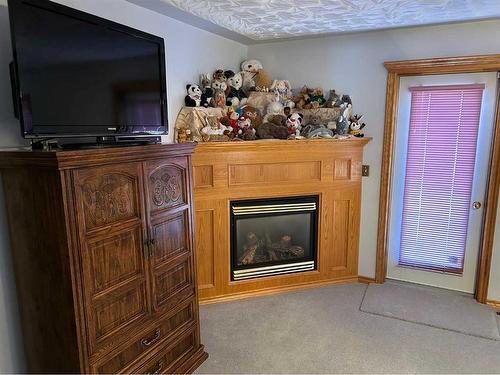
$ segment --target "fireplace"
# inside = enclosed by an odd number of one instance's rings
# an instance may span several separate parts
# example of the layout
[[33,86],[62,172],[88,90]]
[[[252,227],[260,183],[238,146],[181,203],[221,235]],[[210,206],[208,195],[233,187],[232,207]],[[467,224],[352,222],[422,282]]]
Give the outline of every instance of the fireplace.
[[317,266],[317,236],[318,214],[318,196],[306,196],[300,197],[235,201],[231,201],[231,279],[235,281],[314,270]]

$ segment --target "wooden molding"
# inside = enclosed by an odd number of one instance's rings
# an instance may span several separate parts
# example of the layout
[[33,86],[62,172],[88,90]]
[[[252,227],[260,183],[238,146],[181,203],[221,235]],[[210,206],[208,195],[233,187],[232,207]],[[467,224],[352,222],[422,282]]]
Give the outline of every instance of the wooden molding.
[[[400,77],[407,76],[464,73],[495,72],[500,70],[500,54],[472,56],[436,58],[415,60],[394,61],[383,63],[388,72],[386,102],[386,110],[380,196],[376,265],[376,282],[381,283],[385,281],[387,270],[387,261],[390,205],[391,195],[392,171],[397,108]],[[483,230],[476,284],[476,299],[482,303],[486,303],[489,281],[495,224],[499,195],[500,177],[500,96],[499,94],[496,105],[497,109],[493,145],[491,153],[490,171],[483,215]]]
[[496,309],[500,310],[500,301],[492,300],[487,300],[486,303]]
[[368,277],[362,276],[358,276],[358,282],[360,283],[367,284],[374,283],[376,282],[375,278]]
[[500,53],[493,55],[486,55],[438,58],[411,60],[385,62],[384,65],[389,72],[397,74],[401,76],[442,74],[461,73],[486,72],[500,70]]
[[491,150],[490,170],[486,194],[484,203],[483,224],[483,229],[480,248],[480,256],[478,265],[477,278],[475,297],[481,303],[486,303],[487,299],[489,284],[490,273],[493,251],[495,228],[499,196],[500,178],[500,90],[497,95],[496,110],[496,118],[494,130],[492,152]]

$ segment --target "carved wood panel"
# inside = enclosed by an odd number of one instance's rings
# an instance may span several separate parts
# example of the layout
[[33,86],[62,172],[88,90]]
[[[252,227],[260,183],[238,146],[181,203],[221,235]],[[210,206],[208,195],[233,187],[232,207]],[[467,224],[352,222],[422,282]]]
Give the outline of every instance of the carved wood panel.
[[140,176],[139,164],[125,164],[120,166],[85,169],[76,172],[76,181],[77,195],[82,208],[81,212],[85,226],[89,230],[124,221],[128,219],[140,217],[139,202],[139,188],[138,183]]
[[166,209],[183,204],[187,202],[186,195],[185,169],[176,165],[167,164],[158,167],[150,172],[147,179],[149,204],[152,212]]

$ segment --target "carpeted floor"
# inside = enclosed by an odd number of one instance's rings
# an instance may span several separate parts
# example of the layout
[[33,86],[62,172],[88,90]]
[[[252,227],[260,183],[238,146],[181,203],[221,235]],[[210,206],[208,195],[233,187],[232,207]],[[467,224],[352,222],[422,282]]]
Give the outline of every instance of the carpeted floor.
[[202,340],[210,357],[196,372],[200,373],[500,373],[500,342],[456,332],[360,311],[367,286],[362,284],[353,284],[326,287],[238,301],[201,306],[201,328]]
[[360,308],[364,312],[385,316],[430,326],[494,340],[500,340],[499,321],[495,311],[489,306],[479,303],[470,296],[459,292],[452,292],[442,289],[389,281],[384,284],[369,284]]

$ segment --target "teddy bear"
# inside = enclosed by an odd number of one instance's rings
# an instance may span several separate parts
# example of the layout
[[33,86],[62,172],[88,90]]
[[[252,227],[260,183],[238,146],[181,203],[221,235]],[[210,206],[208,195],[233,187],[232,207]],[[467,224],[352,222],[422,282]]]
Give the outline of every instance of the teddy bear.
[[240,139],[247,140],[253,140],[256,138],[255,133],[256,135],[256,131],[252,126],[250,118],[248,118],[244,116],[240,116],[238,120],[238,125],[239,129],[238,132],[238,136]]
[[339,98],[339,95],[337,94],[335,89],[331,89],[329,93],[329,98],[326,100],[325,107],[330,108],[336,107],[334,106]]
[[312,93],[312,89],[310,89],[306,86],[303,86],[300,91],[298,95],[293,98],[293,102],[295,103],[295,107],[300,110],[303,109],[310,109],[311,107],[311,101],[310,94]]
[[185,97],[185,106],[188,107],[198,107],[202,105],[202,91],[198,85],[194,84],[187,84],[186,87],[187,94]]
[[318,88],[313,89],[311,93],[310,98],[312,108],[317,108],[321,107],[325,104],[326,100],[323,93],[323,89],[318,87]]
[[212,97],[210,105],[213,107],[219,107],[224,108],[226,104],[226,100],[225,91],[221,89],[216,89],[214,92],[214,96]]
[[281,114],[276,114],[268,117],[268,122],[264,122],[257,130],[257,136],[261,139],[287,139],[289,135],[288,129],[286,125],[286,117]]
[[262,125],[263,121],[262,117],[258,109],[255,107],[249,105],[245,105],[241,107],[240,106],[241,115],[242,115],[251,119],[252,125],[254,129],[257,129]]
[[224,70],[222,69],[217,69],[213,74],[212,78],[213,78],[214,81],[225,81],[226,79],[225,75],[224,74]]
[[268,92],[271,90],[272,82],[266,70],[262,69],[260,69],[257,73],[255,77],[255,91],[262,92]]
[[253,59],[242,61],[241,66],[241,74],[243,78],[243,82],[242,87],[243,91],[248,95],[250,91],[254,89],[256,85],[255,79],[259,71],[263,69],[263,65],[259,60]]
[[289,135],[292,138],[299,138],[300,136],[301,125],[304,117],[302,113],[295,112],[287,116],[286,125],[288,129]]
[[271,90],[275,93],[277,101],[281,102],[285,107],[293,108],[296,104],[291,100],[293,95],[290,82],[287,80],[274,80],[271,86]]
[[356,115],[358,114],[351,116],[349,119],[349,134],[354,135],[352,136],[360,138],[364,137],[364,133],[360,132],[366,125],[365,123],[361,123],[360,121],[362,117],[362,115]]
[[240,73],[236,73],[231,77],[228,78],[226,82],[227,86],[226,93],[226,105],[235,107],[246,104],[247,99],[246,95],[241,88],[243,83],[243,79]]

